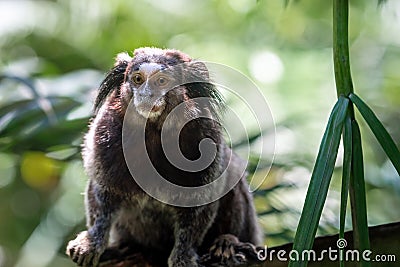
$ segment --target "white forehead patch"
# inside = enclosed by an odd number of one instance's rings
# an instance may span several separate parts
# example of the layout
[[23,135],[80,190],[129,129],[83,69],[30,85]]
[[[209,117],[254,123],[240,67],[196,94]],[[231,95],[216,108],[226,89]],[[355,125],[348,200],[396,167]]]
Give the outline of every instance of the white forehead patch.
[[162,65],[155,63],[144,63],[139,66],[139,71],[143,73],[148,77],[154,73],[161,70],[162,69]]

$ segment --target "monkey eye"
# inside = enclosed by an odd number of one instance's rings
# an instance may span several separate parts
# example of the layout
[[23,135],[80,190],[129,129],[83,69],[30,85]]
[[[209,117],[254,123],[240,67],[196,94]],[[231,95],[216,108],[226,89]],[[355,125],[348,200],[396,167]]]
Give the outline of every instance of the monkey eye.
[[169,78],[163,75],[162,76],[156,77],[155,81],[155,85],[159,87],[164,87],[168,85],[170,80]]
[[134,75],[133,73],[132,79],[134,83],[139,85],[143,83],[144,81],[144,80],[143,76],[139,73],[135,73]]

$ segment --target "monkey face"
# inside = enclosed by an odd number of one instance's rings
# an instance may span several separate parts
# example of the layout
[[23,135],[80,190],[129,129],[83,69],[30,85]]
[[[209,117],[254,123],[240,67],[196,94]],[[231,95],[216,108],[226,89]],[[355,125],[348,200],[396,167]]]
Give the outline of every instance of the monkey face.
[[133,103],[137,112],[146,119],[155,119],[159,117],[165,109],[167,103],[166,98],[166,94],[176,86],[177,86],[177,80],[174,76],[173,70],[170,69],[161,64],[149,62],[151,63],[146,62],[141,64],[129,72],[127,76],[127,90],[130,90],[133,99]]
[[[123,116],[131,102],[134,107],[135,113],[140,117],[154,121],[158,121],[162,122],[179,104],[184,103],[186,109],[175,116],[191,117],[201,111],[216,113],[215,107],[218,105],[221,99],[216,89],[210,82],[208,71],[205,64],[198,61],[194,61],[187,55],[177,50],[150,48],[149,47],[136,49],[132,57],[125,53],[118,54],[114,67],[110,71],[105,79],[100,86],[98,95],[96,99],[95,110],[96,115],[109,96],[113,96],[112,91],[118,90],[115,101],[112,105],[120,111]],[[204,98],[209,99],[209,103],[197,103],[195,98]]]
[[118,55],[116,65],[124,64],[128,62],[125,74],[124,83],[122,89],[122,93],[126,95],[125,100],[132,101],[138,114],[147,119],[155,120],[161,115],[166,108],[167,103],[171,103],[166,95],[171,90],[180,85],[177,72],[177,66],[185,62],[190,62],[191,60],[188,56],[178,51],[172,50],[163,50],[155,48],[142,48],[134,51],[134,56],[130,57],[124,53]]

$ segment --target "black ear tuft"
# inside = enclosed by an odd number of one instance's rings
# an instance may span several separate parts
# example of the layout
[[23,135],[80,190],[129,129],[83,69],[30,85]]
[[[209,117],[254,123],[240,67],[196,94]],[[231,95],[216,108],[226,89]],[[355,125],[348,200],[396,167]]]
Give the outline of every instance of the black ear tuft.
[[102,82],[98,91],[97,97],[95,101],[94,109],[94,113],[97,114],[100,108],[109,94],[114,90],[120,87],[124,81],[125,73],[129,63],[132,58],[126,53],[119,53],[116,59],[116,62],[114,66],[107,74],[106,78]]
[[184,71],[186,76],[185,81],[185,85],[188,89],[187,93],[189,98],[193,99],[201,97],[209,98],[210,108],[212,112],[216,115],[223,111],[223,98],[213,82],[210,78],[209,72],[206,64],[200,61],[194,61],[183,64],[186,66]]
[[209,80],[209,72],[207,67],[205,63],[201,61],[191,61],[193,62],[186,63],[188,67],[189,70],[195,75],[200,78],[205,80]]

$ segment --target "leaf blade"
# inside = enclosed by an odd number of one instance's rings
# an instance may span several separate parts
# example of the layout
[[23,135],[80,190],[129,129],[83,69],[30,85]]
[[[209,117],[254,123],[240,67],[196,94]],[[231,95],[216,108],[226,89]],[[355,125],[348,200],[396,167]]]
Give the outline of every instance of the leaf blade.
[[372,131],[385,152],[391,161],[400,176],[400,153],[395,143],[380,121],[366,103],[361,100],[358,96],[354,94],[350,94],[349,97],[352,102],[356,105],[359,111],[369,126]]
[[[310,249],[312,246],[328,190],[336,159],[344,121],[346,115],[349,102],[347,98],[340,96],[332,111],[321,143],[316,162],[311,178],[310,184],[308,188],[307,194],[294,242],[293,249],[299,252],[301,251]],[[288,266],[306,266],[307,261],[303,259],[299,261],[291,261]]]
[[[354,119],[352,122],[352,136],[353,142],[352,159],[350,181],[349,187],[352,216],[354,236],[354,247],[360,251],[370,250],[369,234],[367,218],[366,198],[364,176],[363,160],[361,140],[361,136],[358,124]],[[361,259],[360,265],[366,267],[371,266],[370,262],[366,262]]]
[[[348,113],[345,121],[343,135],[344,156],[343,161],[342,179],[341,192],[340,216],[339,238],[344,238],[345,224],[346,212],[348,199],[350,179],[351,172],[352,150],[352,126],[350,114]],[[343,259],[340,259],[340,266],[343,267],[344,265]]]

